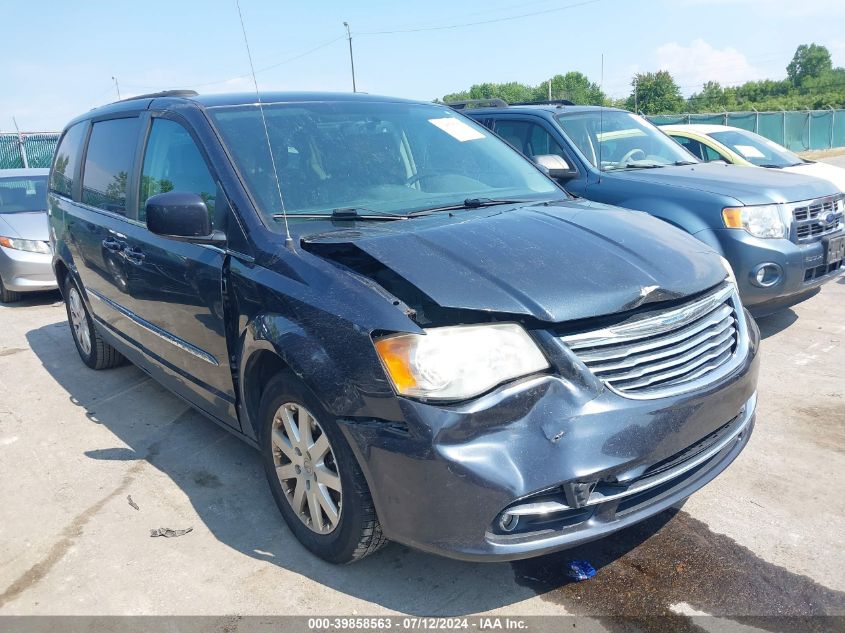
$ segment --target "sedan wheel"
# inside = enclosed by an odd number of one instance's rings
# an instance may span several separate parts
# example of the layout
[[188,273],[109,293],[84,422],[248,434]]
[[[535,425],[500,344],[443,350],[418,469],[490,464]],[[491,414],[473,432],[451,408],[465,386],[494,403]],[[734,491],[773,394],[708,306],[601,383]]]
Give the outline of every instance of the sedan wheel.
[[287,500],[300,520],[311,530],[319,534],[330,534],[339,524],[342,507],[342,488],[333,450],[328,437],[314,416],[303,406],[293,403],[287,403],[279,407],[273,418],[271,435],[276,473]]

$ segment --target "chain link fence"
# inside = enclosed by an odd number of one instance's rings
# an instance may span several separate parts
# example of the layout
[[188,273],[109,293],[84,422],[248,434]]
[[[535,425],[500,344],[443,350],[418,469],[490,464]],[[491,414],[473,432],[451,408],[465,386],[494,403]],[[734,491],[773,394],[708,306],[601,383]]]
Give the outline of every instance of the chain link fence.
[[674,115],[653,115],[645,117],[656,125],[677,124],[711,124],[728,125],[755,132],[795,152],[845,147],[845,110],[828,109],[808,111],[765,111],[682,114]]
[[10,134],[0,134],[0,169],[19,168],[25,167],[36,168],[46,168],[50,166],[60,133],[12,133]]

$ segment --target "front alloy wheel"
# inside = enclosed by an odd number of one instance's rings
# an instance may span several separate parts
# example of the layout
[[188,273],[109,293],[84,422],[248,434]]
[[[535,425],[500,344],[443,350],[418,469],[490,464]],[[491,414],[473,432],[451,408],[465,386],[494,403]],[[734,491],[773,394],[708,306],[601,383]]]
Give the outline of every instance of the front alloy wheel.
[[295,403],[284,403],[276,412],[273,419],[272,438],[274,461],[278,478],[288,502],[299,519],[310,529],[319,534],[329,534],[338,526],[342,509],[342,486],[330,441],[317,420],[305,407]]
[[258,413],[261,424],[259,441],[263,463],[273,497],[287,525],[296,538],[313,553],[329,562],[343,564],[358,560],[374,552],[386,543],[366,479],[336,417],[332,416],[306,384],[291,371],[283,371],[269,379],[264,387]]

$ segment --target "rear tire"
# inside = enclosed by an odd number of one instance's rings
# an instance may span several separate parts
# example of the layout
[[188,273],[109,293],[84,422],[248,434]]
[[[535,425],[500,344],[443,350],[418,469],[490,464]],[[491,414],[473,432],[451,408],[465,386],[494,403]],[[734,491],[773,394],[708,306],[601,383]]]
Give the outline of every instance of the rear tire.
[[272,378],[264,389],[259,411],[261,425],[260,444],[262,459],[273,496],[285,521],[298,540],[315,555],[333,564],[345,564],[364,558],[386,544],[367,484],[357,460],[333,417],[320,404],[317,398],[291,373],[285,372]]
[[0,277],[0,303],[11,303],[19,301],[21,298],[21,293],[19,292],[8,290],[3,283]]
[[89,367],[96,370],[106,369],[118,366],[126,362],[126,358],[113,347],[104,341],[96,329],[78,286],[68,274],[65,281],[64,294],[67,313],[73,339],[81,359]]

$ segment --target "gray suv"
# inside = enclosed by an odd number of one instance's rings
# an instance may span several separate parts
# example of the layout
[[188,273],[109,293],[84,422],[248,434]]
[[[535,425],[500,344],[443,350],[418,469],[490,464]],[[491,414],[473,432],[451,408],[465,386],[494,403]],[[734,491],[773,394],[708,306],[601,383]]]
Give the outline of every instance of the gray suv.
[[642,117],[623,110],[557,103],[509,106],[497,99],[491,106],[461,110],[489,128],[527,156],[544,165],[568,191],[583,198],[647,212],[686,231],[727,258],[733,268],[743,301],[753,315],[762,316],[807,299],[841,272],[845,258],[845,196],[829,181],[802,175],[744,168],[720,163],[703,163]]

